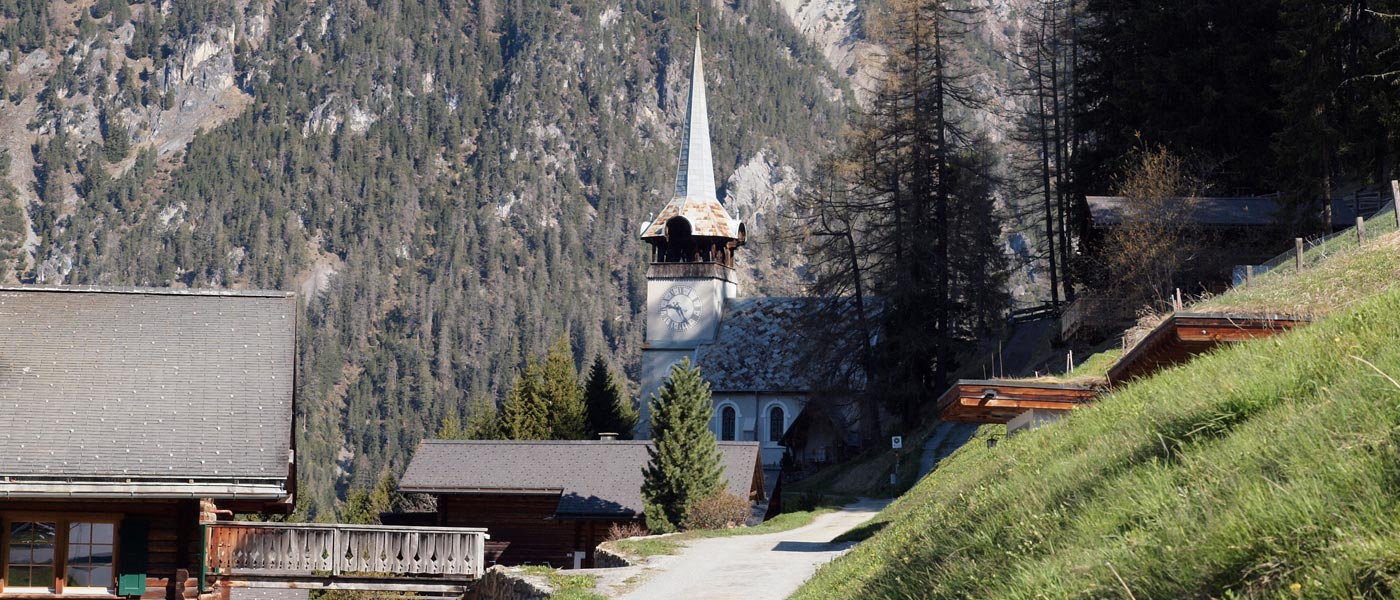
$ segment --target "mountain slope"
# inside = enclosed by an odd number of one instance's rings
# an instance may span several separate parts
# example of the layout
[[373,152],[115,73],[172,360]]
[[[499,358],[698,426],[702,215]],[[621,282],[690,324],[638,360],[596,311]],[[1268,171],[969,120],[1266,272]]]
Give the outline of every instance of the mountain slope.
[[[115,10],[105,1],[23,4],[18,10],[45,10],[52,29],[7,46],[5,87],[13,110],[0,111],[0,130],[12,150],[5,203],[24,210],[0,214],[0,247],[11,277],[44,283],[260,287],[302,290],[308,303],[301,321],[298,429],[303,490],[323,514],[347,485],[367,485],[385,468],[401,469],[415,443],[449,414],[462,415],[472,398],[498,399],[524,357],[566,334],[581,361],[600,351],[635,375],[644,285],[644,258],[635,233],[647,213],[662,207],[671,189],[695,12],[689,3],[543,2],[426,3],[411,1],[141,3]],[[703,12],[715,159],[729,208],[751,223],[746,291],[790,293],[795,287],[794,251],[773,230],[779,198],[830,142],[843,117],[843,84],[773,4],[759,3]],[[20,14],[3,16],[15,23],[44,22]]]

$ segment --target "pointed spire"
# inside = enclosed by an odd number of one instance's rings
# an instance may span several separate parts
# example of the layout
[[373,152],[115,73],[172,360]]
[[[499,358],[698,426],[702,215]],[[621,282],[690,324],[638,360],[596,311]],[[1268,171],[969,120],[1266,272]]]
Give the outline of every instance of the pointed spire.
[[688,110],[680,152],[675,191],[675,197],[682,198],[717,199],[716,194],[709,131],[705,87],[701,58],[699,17],[697,12],[697,30]]

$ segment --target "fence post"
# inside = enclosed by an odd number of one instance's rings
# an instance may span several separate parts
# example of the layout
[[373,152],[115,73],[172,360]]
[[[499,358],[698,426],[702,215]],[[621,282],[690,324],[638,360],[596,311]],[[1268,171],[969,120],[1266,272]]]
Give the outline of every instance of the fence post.
[[1247,288],[1251,287],[1254,273],[1253,265],[1246,265],[1245,278],[1245,287]]
[[1392,180],[1391,183],[1393,199],[1393,212],[1396,222],[1397,229],[1400,230],[1400,180]]
[[1358,246],[1364,245],[1365,239],[1365,222],[1363,217],[1357,215],[1356,220],[1356,227],[1358,242]]
[[342,540],[341,529],[337,526],[332,531],[332,576],[340,576],[344,556],[344,552],[341,546]]
[[1301,272],[1303,268],[1303,238],[1299,237],[1295,239],[1295,265],[1296,271]]

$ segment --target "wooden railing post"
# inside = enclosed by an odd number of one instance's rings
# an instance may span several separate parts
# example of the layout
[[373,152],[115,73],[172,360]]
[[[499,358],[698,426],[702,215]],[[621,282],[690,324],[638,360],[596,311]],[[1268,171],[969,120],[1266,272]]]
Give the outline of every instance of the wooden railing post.
[[340,576],[342,563],[344,559],[344,550],[341,545],[342,541],[341,529],[337,524],[332,531],[332,576]]
[[1296,271],[1300,273],[1303,269],[1303,238],[1299,237],[1295,239],[1295,265]]

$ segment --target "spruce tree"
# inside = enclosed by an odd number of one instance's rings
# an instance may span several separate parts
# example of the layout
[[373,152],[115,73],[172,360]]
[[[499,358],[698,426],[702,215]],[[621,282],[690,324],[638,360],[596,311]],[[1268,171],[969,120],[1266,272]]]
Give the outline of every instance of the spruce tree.
[[515,440],[536,440],[551,439],[550,409],[540,387],[540,365],[531,357],[518,377],[501,409],[500,420],[501,430],[504,438]]
[[541,394],[548,406],[551,439],[571,440],[584,439],[588,437],[583,391],[579,382],[567,336],[562,336],[551,348],[542,366],[539,383]]
[[643,494],[647,528],[656,533],[671,531],[682,521],[691,504],[715,492],[721,485],[722,468],[716,438],[708,426],[712,414],[710,385],[701,377],[699,369],[687,358],[673,368],[659,395],[653,395],[650,406],[650,426],[654,443],[648,448],[649,461],[644,470]]
[[617,433],[620,439],[630,439],[638,419],[637,412],[624,397],[603,356],[598,353],[593,361],[585,387],[585,394],[589,432],[593,436],[606,432]]

